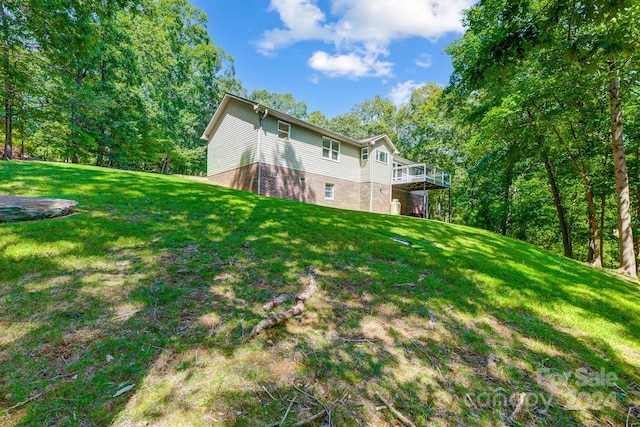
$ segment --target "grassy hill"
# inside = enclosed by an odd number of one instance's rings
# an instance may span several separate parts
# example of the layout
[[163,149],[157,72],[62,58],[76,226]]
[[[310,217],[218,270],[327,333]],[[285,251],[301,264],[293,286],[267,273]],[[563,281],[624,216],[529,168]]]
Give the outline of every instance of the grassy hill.
[[[640,295],[638,283],[563,258],[521,242],[476,229],[413,218],[337,210],[259,196],[172,177],[61,164],[4,162],[0,164],[0,194],[68,198],[79,201],[78,213],[55,220],[0,224],[0,425],[292,425],[321,413],[310,425],[402,425],[400,418],[384,405],[381,396],[414,425],[631,425],[639,423],[640,383]],[[282,293],[298,294],[307,285],[306,267],[315,267],[319,289],[301,315],[250,340],[251,328],[268,314],[261,305]],[[411,241],[411,247],[391,238]]]

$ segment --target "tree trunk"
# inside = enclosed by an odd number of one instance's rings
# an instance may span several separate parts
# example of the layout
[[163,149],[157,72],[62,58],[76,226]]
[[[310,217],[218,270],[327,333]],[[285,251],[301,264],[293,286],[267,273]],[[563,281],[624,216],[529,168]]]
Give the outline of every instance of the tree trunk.
[[[637,219],[640,215],[640,188],[639,186],[636,190],[636,198],[637,206],[638,206],[636,210],[636,217]],[[635,254],[639,254],[640,252],[640,236],[635,236]]]
[[[600,229],[605,231],[606,202],[606,193],[603,189],[600,204]],[[600,247],[602,264],[605,265],[604,260],[604,252],[605,254],[604,245],[604,233],[600,233]]]
[[618,225],[620,266],[619,271],[634,278],[637,276],[632,227],[628,174],[623,137],[623,128],[620,83],[619,73],[613,61],[610,68],[609,95],[611,118],[611,128],[613,155],[616,185],[616,199],[618,211]]
[[[81,145],[80,142],[81,135],[79,131],[83,120],[80,118],[79,107],[79,102],[76,98],[72,103],[71,117],[74,128],[71,133],[73,155],[72,156],[72,163],[79,163],[79,153]],[[80,67],[78,67],[76,71],[76,80],[75,80],[77,91],[76,97],[80,97],[80,89],[87,71]]]
[[13,118],[12,101],[11,97],[13,90],[12,84],[7,82],[6,86],[5,111],[5,138],[4,153],[3,157],[6,161],[12,159],[13,146],[12,139],[12,122]]
[[589,227],[591,232],[590,247],[590,257],[589,261],[594,267],[602,268],[602,256],[600,244],[599,232],[592,188],[589,182],[587,186],[587,198],[589,209]]
[[555,206],[557,211],[560,228],[562,236],[563,243],[564,255],[569,258],[573,258],[572,244],[571,243],[568,227],[560,195],[547,154],[543,152],[543,158],[549,181],[554,199]]
[[503,209],[501,222],[500,229],[500,234],[504,236],[507,232],[510,220],[511,214],[511,187],[513,175],[513,164],[508,164],[506,172],[505,187],[503,195]]
[[21,144],[20,155],[23,160],[26,156],[25,155],[24,142],[25,144],[25,122],[23,119],[21,129]]

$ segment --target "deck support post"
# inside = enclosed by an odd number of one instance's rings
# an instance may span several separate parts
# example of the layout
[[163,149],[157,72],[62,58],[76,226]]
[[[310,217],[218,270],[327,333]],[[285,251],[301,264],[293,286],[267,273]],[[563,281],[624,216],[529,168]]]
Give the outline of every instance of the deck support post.
[[427,220],[428,210],[428,193],[426,189],[426,181],[423,181],[423,218]]
[[448,191],[448,222],[451,223],[451,188],[449,188]]

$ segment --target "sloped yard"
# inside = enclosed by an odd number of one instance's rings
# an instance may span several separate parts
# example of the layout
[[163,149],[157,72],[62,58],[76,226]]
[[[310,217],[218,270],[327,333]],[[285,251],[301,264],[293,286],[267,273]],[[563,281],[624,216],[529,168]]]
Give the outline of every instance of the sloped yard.
[[[78,201],[77,213],[66,218],[0,225],[0,425],[295,425],[307,420],[307,425],[476,425],[632,425],[640,422],[640,285],[525,244],[480,230],[418,219],[343,211],[273,199],[171,177],[60,164],[0,162],[0,195],[53,197]],[[284,293],[296,295],[308,285],[307,267],[314,267],[319,288],[302,314],[249,340],[250,330],[269,313],[262,304]],[[274,310],[286,310],[294,303],[288,300]],[[412,247],[392,239],[411,241]]]

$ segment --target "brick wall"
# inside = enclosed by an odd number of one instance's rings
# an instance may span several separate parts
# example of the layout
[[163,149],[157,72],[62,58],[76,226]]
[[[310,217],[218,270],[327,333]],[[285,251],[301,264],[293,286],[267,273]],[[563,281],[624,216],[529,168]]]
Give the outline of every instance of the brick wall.
[[[325,176],[271,165],[262,165],[261,188],[261,194],[268,196],[301,201],[314,204],[354,210],[360,210],[360,183]],[[325,187],[327,183],[334,185],[334,200],[325,199]]]
[[[389,214],[390,210],[391,186],[377,183],[359,183],[296,170],[277,166],[262,164],[261,169],[261,194],[266,196],[293,200],[320,205],[353,210],[369,211],[369,196],[373,195],[373,212]],[[257,163],[207,177],[209,183],[257,193]],[[334,185],[334,200],[325,199],[325,187],[327,183]],[[373,192],[369,191],[373,185]]]
[[252,164],[247,166],[241,167],[218,174],[212,175],[207,178],[210,183],[214,184],[246,191],[257,192],[257,164]]
[[375,183],[371,183],[372,187],[372,191],[371,193],[373,202],[372,207],[374,213],[380,213],[389,214],[391,207],[391,194],[392,190],[390,185],[381,184],[373,182]]
[[370,210],[370,193],[371,183],[367,182],[360,184],[360,206],[359,210],[367,212],[371,211]]
[[401,204],[401,214],[404,215],[418,216],[422,217],[424,210],[424,199],[422,195],[414,194],[403,190],[393,189],[392,196],[393,199],[398,199]]

